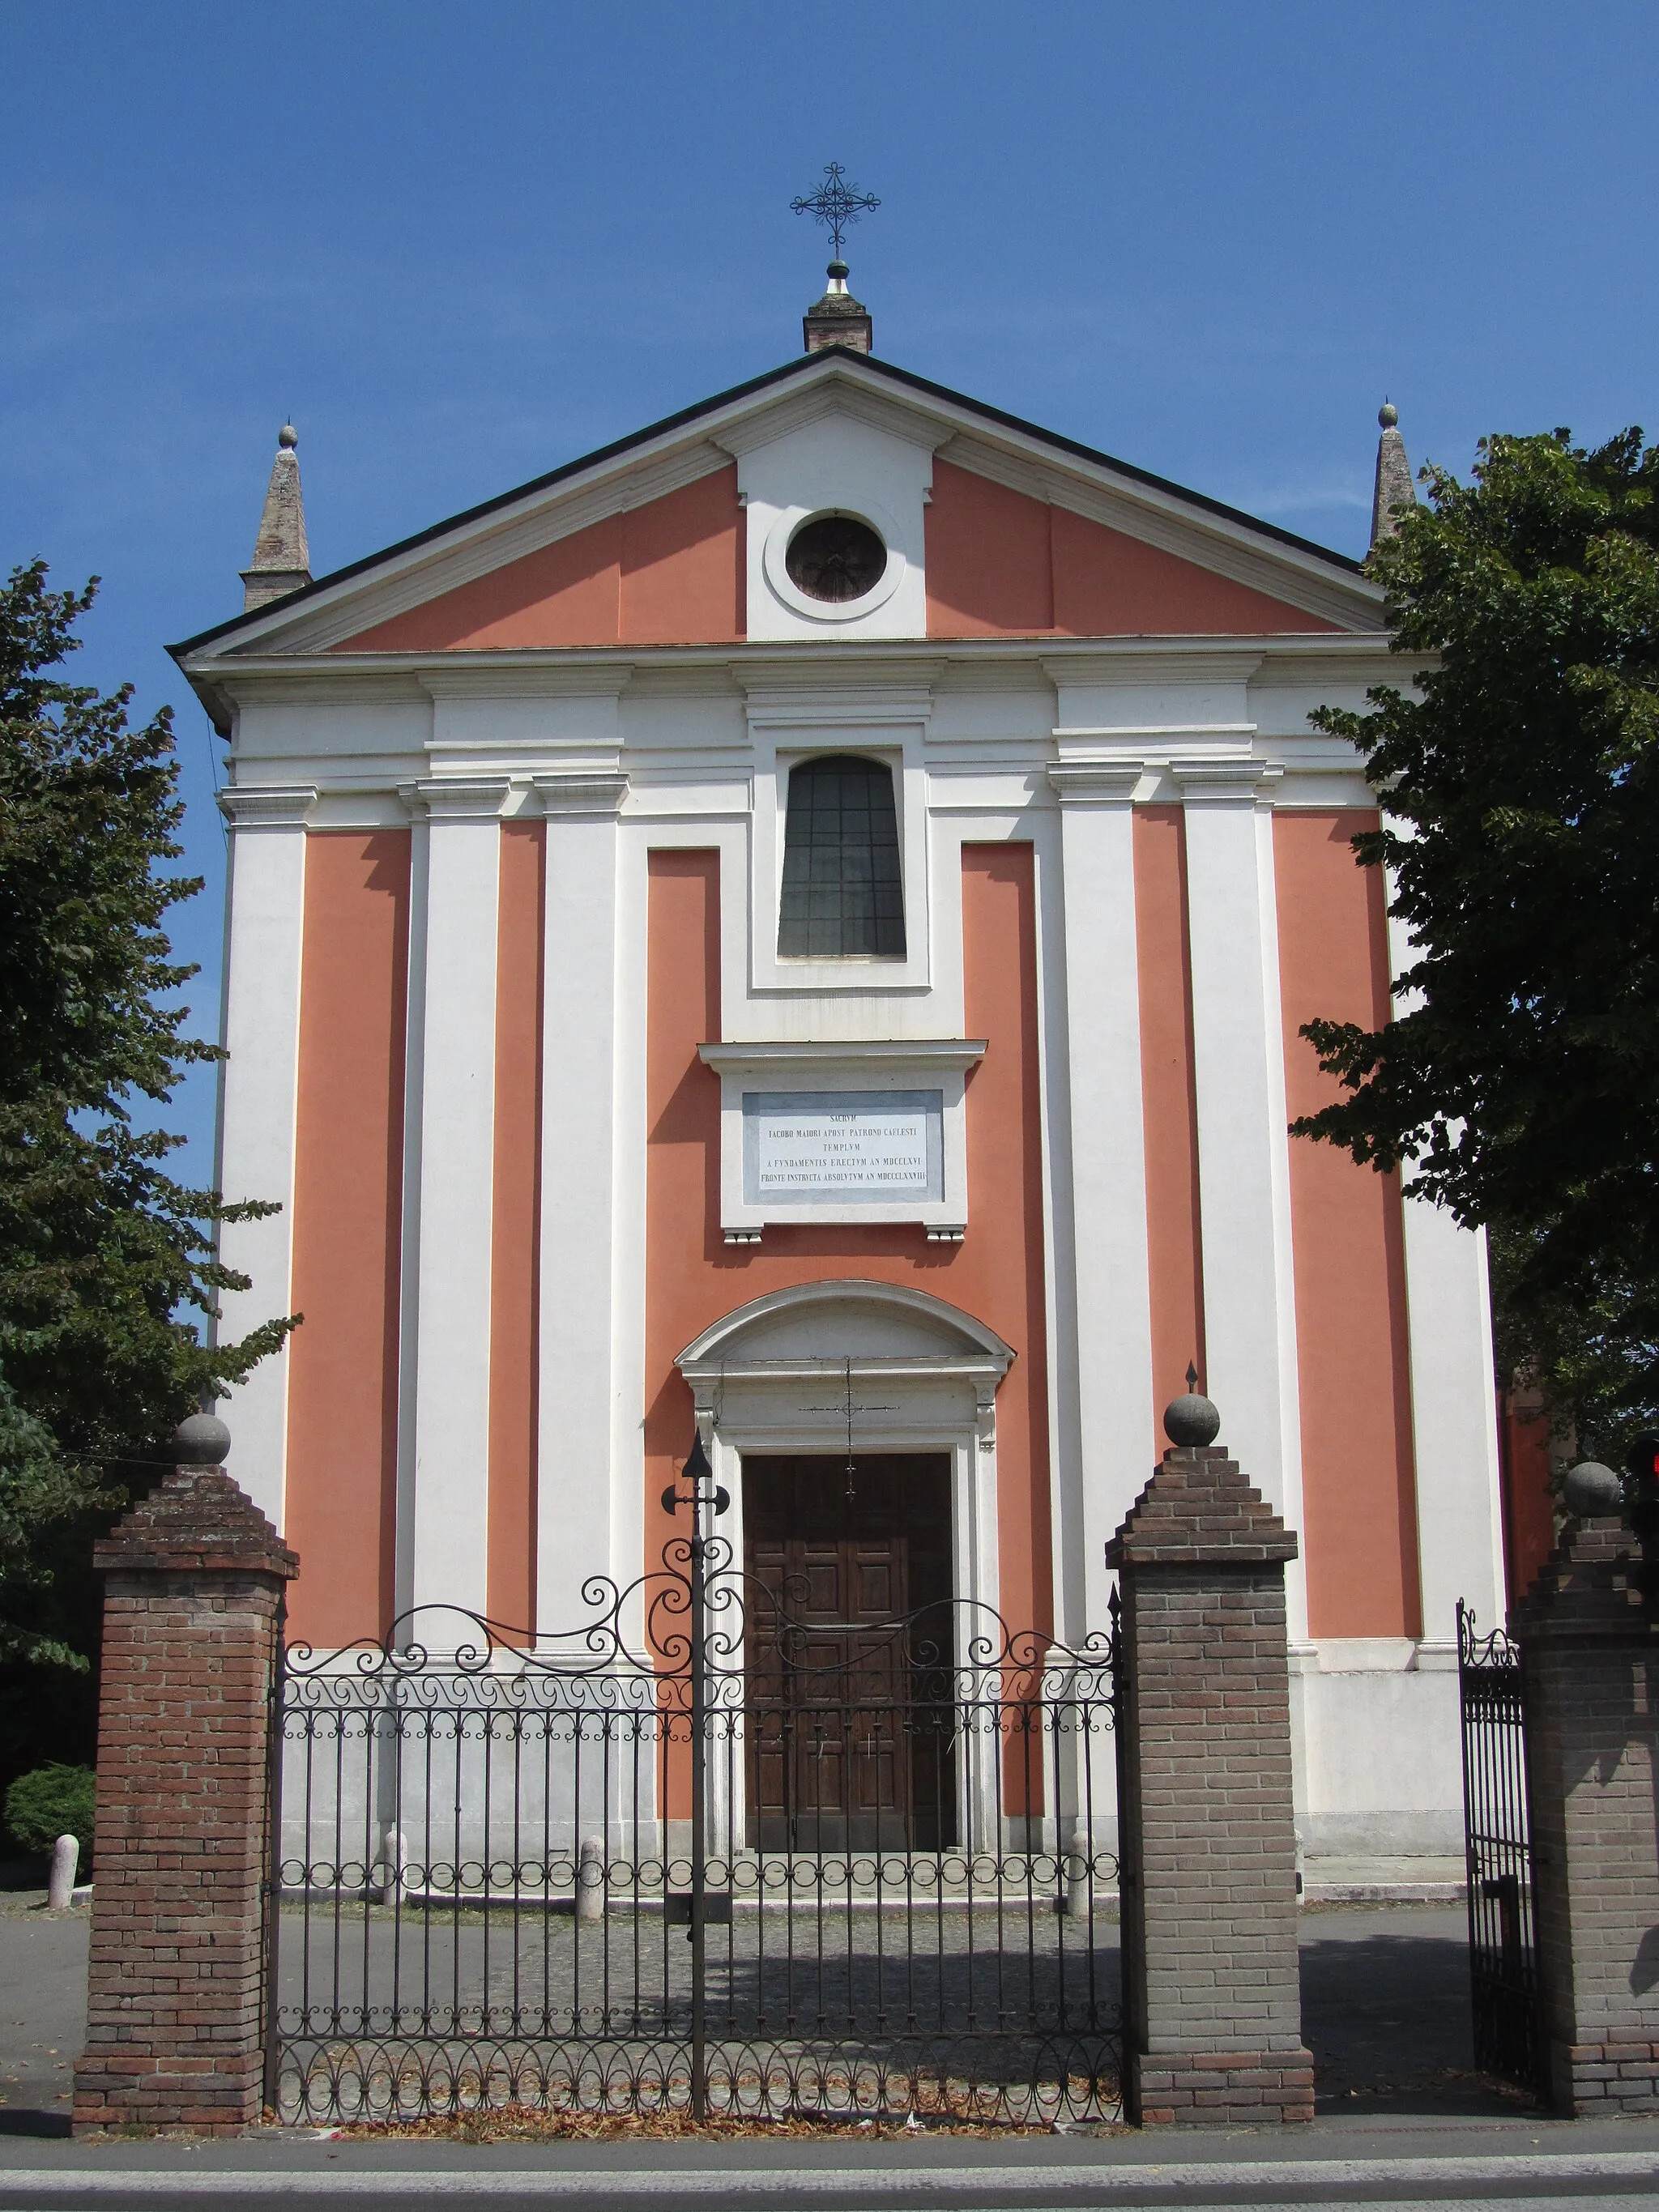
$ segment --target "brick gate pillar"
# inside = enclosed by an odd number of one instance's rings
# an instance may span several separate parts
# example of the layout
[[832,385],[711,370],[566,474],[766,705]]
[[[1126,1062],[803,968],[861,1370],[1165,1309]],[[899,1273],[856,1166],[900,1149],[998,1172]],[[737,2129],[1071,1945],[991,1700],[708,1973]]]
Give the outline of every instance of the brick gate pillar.
[[262,2098],[262,1887],[264,1875],[269,1703],[285,1586],[299,1563],[221,1466],[229,1435],[218,1419],[200,1414],[182,1424],[172,1442],[178,1464],[94,1550],[105,1585],[87,2048],[75,2071],[74,2124],[76,2132],[134,2124],[232,2132],[259,2118]]
[[1289,1695],[1284,1569],[1297,1542],[1214,1439],[1220,1418],[1206,1400],[1187,1396],[1168,1408],[1164,1428],[1174,1441],[1106,1553],[1121,1577],[1120,1820],[1127,2112],[1141,2124],[1301,2121],[1313,2118],[1313,2061],[1301,2038]]
[[1521,1644],[1525,1694],[1536,1934],[1552,2094],[1559,2110],[1576,2117],[1659,2108],[1659,1820],[1656,1815],[1659,1721],[1659,1571],[1618,1513],[1620,1481],[1609,1470],[1585,1466],[1568,1476],[1567,1503],[1590,1512],[1571,1520],[1532,1587],[1510,1612],[1510,1630]]

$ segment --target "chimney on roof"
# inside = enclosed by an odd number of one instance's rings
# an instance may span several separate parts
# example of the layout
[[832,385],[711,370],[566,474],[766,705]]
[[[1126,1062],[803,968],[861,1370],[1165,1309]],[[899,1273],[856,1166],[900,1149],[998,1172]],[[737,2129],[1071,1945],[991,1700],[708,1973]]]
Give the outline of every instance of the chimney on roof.
[[805,349],[809,354],[838,344],[866,355],[872,350],[872,321],[868,312],[847,289],[848,265],[838,258],[828,264],[826,293],[804,316]]
[[284,597],[312,581],[297,454],[297,431],[287,422],[279,429],[277,451],[271,471],[252,562],[241,574],[245,586],[245,611]]
[[1401,521],[1396,508],[1415,506],[1415,489],[1402,436],[1397,427],[1398,410],[1386,400],[1378,415],[1381,431],[1376,461],[1370,544],[1373,550],[1382,540],[1396,533]]

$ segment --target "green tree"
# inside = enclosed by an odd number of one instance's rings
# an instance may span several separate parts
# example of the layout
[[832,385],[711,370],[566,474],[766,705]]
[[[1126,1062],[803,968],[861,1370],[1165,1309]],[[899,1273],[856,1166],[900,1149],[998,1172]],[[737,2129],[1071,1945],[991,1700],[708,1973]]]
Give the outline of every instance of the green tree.
[[1387,811],[1382,829],[1354,842],[1361,861],[1391,870],[1393,912],[1410,927],[1415,951],[1397,1018],[1380,1031],[1321,1020],[1304,1030],[1347,1095],[1293,1127],[1382,1168],[1412,1161],[1416,1191],[1493,1232],[1502,1357],[1534,1372],[1559,1409],[1605,1453],[1659,1405],[1659,455],[1634,428],[1593,450],[1575,447],[1569,432],[1483,441],[1471,483],[1427,468],[1428,498],[1372,556],[1371,568],[1387,587],[1396,651],[1423,658],[1413,690],[1374,689],[1369,714],[1322,708],[1315,725],[1354,742]]
[[[173,962],[162,917],[201,882],[171,872],[181,814],[169,709],[136,730],[129,725],[130,685],[107,696],[64,682],[57,672],[80,641],[71,634],[96,591],[53,592],[39,562],[14,571],[0,594],[0,1665],[86,1670],[92,1630],[83,1555],[96,1520],[155,1476],[157,1440],[205,1397],[223,1394],[281,1341],[290,1322],[277,1318],[239,1341],[210,1346],[184,1314],[214,1316],[219,1291],[247,1285],[215,1257],[215,1224],[271,1210],[180,1185],[164,1171],[179,1137],[134,1124],[140,1101],[165,1106],[186,1066],[218,1057],[218,1048],[188,1036],[178,991],[198,971]],[[13,1765],[27,1747],[0,1735],[0,1763]]]

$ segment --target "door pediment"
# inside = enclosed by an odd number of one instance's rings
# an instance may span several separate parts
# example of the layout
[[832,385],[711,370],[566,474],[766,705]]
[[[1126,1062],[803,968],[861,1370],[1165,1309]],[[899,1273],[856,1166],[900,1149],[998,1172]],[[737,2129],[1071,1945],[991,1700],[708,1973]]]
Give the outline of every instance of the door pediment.
[[932,1295],[905,1286],[867,1280],[842,1279],[789,1286],[738,1307],[698,1336],[678,1355],[676,1364],[694,1391],[700,1382],[813,1373],[850,1361],[854,1373],[872,1375],[890,1370],[917,1376],[963,1376],[999,1382],[1015,1357],[1012,1347],[982,1322]]

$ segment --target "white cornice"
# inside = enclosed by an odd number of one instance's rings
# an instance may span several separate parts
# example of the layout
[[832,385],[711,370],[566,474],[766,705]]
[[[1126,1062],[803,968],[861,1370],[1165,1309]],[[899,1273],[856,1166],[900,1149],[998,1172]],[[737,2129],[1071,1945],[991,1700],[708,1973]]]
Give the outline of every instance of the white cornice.
[[264,787],[229,785],[217,793],[217,805],[235,830],[303,828],[319,794],[315,785]]
[[902,668],[914,680],[930,681],[945,668],[967,670],[981,662],[1024,662],[1054,682],[1155,680],[1176,672],[1202,680],[1229,680],[1237,662],[1292,672],[1304,663],[1344,669],[1352,662],[1374,661],[1400,670],[1386,631],[1357,634],[1281,634],[1252,638],[1163,634],[1112,639],[997,638],[890,640],[843,639],[828,649],[820,639],[764,643],[501,649],[459,652],[276,653],[262,656],[198,653],[186,664],[191,678],[221,684],[233,699],[255,696],[252,687],[275,678],[291,688],[307,677],[346,687],[400,682],[405,696],[453,672],[462,686],[483,672],[524,671],[531,690],[536,670],[550,671],[548,687],[601,689],[580,673],[603,668],[664,671],[681,666],[726,668],[736,683],[799,682],[816,659],[836,682],[858,681],[861,670]]
[[543,814],[549,818],[616,817],[629,795],[629,780],[627,775],[573,771],[538,775],[532,779],[533,787],[540,799]]
[[1273,787],[1283,779],[1285,771],[1282,762],[1255,760],[1206,760],[1177,759],[1170,763],[1170,775],[1179,787],[1184,804],[1243,804],[1270,797]]
[[847,1069],[872,1064],[964,1070],[981,1059],[987,1048],[986,1040],[927,1039],[865,1041],[843,1039],[831,1042],[784,1041],[700,1044],[698,1050],[702,1062],[719,1072],[778,1073],[784,1071],[809,1072],[817,1068]]
[[1175,739],[1227,745],[1232,752],[1253,742],[1258,726],[1250,722],[1200,724],[1173,720],[1155,724],[1055,726],[1051,735],[1061,745],[1120,744],[1127,741],[1165,743]]
[[1264,655],[1261,647],[1243,653],[1230,640],[1226,649],[1206,651],[1195,661],[1191,654],[1156,646],[1127,659],[1120,651],[1103,650],[1097,641],[1079,641],[1078,648],[1060,655],[1045,648],[1042,658],[1044,672],[1055,684],[1109,684],[1193,681],[1196,676],[1208,686],[1228,682],[1247,684],[1260,671]]
[[1048,780],[1062,805],[1126,805],[1132,802],[1146,770],[1146,763],[1139,757],[1127,757],[1115,760],[1070,763],[1047,769]]
[[754,729],[802,727],[925,725],[932,716],[933,704],[930,688],[810,684],[785,688],[745,686],[748,724]]
[[450,821],[479,821],[500,817],[512,789],[509,778],[458,778],[427,780],[398,787],[399,794],[412,814],[423,814],[431,818]]
[[[837,1383],[845,1373],[860,1382],[897,1382],[962,1381],[994,1385],[1006,1372],[1013,1357],[939,1354],[890,1357],[856,1356],[828,1363]],[[696,1358],[688,1352],[681,1355],[676,1364],[686,1382],[696,1388],[745,1382],[811,1382],[823,1387],[826,1381],[826,1359],[809,1355],[744,1359],[739,1354]],[[728,1241],[761,1243],[759,1235],[728,1237]],[[934,1241],[961,1242],[959,1236]]]
[[434,700],[488,698],[619,697],[630,684],[635,672],[631,663],[541,661],[532,665],[494,663],[475,667],[465,654],[441,664],[422,665],[416,678],[422,690]]

